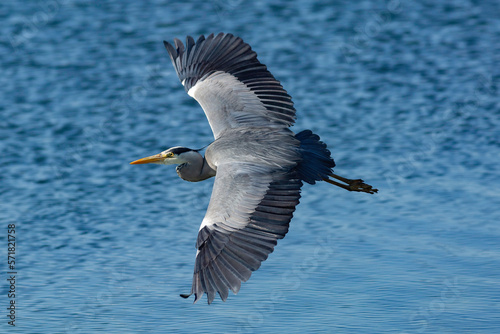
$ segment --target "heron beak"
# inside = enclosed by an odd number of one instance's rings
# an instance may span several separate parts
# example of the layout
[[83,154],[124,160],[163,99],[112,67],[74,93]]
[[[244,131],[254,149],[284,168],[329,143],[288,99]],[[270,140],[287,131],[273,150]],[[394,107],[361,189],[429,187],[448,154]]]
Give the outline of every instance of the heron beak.
[[157,163],[161,163],[164,161],[165,157],[160,153],[155,155],[139,159],[130,163],[131,164],[135,165],[136,164],[140,164]]

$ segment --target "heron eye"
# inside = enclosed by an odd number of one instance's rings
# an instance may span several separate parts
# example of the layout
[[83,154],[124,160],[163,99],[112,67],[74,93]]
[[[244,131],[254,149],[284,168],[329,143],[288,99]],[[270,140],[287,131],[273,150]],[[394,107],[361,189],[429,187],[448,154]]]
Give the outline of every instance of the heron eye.
[[166,157],[169,158],[173,157],[174,155],[174,153],[172,152],[168,152],[170,153],[167,153]]

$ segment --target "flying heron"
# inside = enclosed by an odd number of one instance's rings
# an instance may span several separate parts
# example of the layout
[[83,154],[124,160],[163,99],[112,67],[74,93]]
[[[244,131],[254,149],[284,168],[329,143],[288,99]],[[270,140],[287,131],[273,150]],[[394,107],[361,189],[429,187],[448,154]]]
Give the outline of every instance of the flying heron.
[[180,296],[187,298],[194,293],[196,303],[206,292],[209,305],[218,293],[222,300],[226,301],[230,288],[236,295],[241,286],[273,251],[278,239],[284,238],[299,200],[303,182],[313,184],[317,181],[325,181],[347,190],[373,194],[378,190],[358,179],[347,179],[333,173],[332,169],[335,165],[327,146],[309,129],[296,134],[288,128],[295,122],[295,110],[291,98],[278,81],[257,58],[256,53],[242,39],[231,34],[221,33],[217,35],[200,36],[196,42],[188,35],[185,46],[179,39],[174,39],[174,45],[164,42],[178,76],[187,93],[201,105],[207,117],[215,139],[205,150],[205,156],[201,155],[199,150],[182,147],[174,147],[157,154],[131,162],[131,164],[175,164],[178,175],[186,181],[198,182],[215,176],[214,186],[206,214],[200,226],[196,243],[197,250],[191,292]]

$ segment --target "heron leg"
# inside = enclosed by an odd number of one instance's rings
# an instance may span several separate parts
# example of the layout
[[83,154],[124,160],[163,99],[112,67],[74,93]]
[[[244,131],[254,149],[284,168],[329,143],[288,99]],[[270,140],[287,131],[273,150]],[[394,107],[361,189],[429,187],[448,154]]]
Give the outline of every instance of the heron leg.
[[346,184],[344,184],[327,178],[322,179],[329,183],[340,187],[349,191],[364,192],[372,194],[378,192],[378,189],[374,189],[371,185],[366,184],[363,180],[359,179],[348,179],[332,173],[330,176]]

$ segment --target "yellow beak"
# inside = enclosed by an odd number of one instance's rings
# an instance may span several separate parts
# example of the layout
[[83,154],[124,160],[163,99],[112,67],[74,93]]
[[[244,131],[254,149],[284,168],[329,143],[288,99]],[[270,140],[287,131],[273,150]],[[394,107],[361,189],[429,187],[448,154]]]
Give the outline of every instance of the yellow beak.
[[139,159],[130,163],[131,164],[142,164],[155,163],[162,162],[165,158],[161,153],[155,155]]

